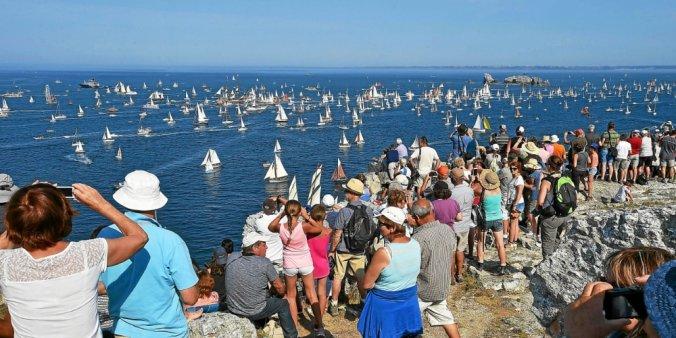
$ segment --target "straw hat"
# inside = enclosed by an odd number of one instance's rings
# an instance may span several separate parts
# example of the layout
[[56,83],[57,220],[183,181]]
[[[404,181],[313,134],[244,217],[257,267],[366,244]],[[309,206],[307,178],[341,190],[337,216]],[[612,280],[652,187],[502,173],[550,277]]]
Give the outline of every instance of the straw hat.
[[527,142],[523,149],[527,154],[538,155],[540,150],[534,142]]
[[493,171],[491,170],[483,170],[480,175],[479,177],[479,181],[482,187],[487,190],[493,190],[499,187],[500,183],[498,175]]
[[543,142],[551,142],[551,139],[549,135],[544,135],[542,139]]
[[126,175],[125,180],[121,188],[116,191],[113,195],[113,199],[121,205],[130,210],[143,211],[150,211],[162,208],[167,202],[167,197],[160,191],[159,180],[154,174],[141,170],[137,170]]
[[399,184],[403,186],[408,186],[409,182],[408,176],[400,174],[395,177],[394,181]]
[[540,170],[541,168],[540,164],[538,162],[535,158],[530,158],[524,166],[525,168],[535,170]]
[[343,189],[352,193],[360,196],[363,194],[364,190],[364,183],[361,181],[355,178],[351,178],[347,183],[342,185]]

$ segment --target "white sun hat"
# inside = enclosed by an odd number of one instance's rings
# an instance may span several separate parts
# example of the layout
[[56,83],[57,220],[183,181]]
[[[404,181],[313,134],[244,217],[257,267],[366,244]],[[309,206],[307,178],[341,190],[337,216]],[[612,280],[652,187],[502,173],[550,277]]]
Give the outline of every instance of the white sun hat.
[[154,174],[141,170],[136,170],[126,175],[125,180],[121,188],[116,191],[113,195],[113,199],[121,205],[130,210],[143,211],[150,211],[162,208],[167,202],[167,197],[160,191],[159,180]]
[[335,199],[331,194],[327,194],[323,196],[321,202],[322,205],[328,208],[333,207],[335,203]]
[[401,225],[403,225],[406,220],[406,215],[402,209],[397,207],[391,206],[389,206],[380,212],[380,213],[374,216],[378,217],[382,216],[395,223]]
[[242,244],[242,248],[248,247],[258,242],[266,242],[268,239],[268,237],[260,234],[254,231],[248,233],[243,237]]

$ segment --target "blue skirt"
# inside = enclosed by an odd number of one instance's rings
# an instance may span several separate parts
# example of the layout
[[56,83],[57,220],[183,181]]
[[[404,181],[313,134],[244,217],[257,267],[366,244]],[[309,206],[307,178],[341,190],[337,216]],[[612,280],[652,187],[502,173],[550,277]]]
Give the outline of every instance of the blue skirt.
[[398,337],[415,336],[423,333],[422,319],[418,303],[417,285],[409,288],[397,291],[385,291],[376,289],[372,289],[368,294],[366,298],[365,304],[360,316],[357,327],[362,336],[366,338],[385,337],[383,338]]

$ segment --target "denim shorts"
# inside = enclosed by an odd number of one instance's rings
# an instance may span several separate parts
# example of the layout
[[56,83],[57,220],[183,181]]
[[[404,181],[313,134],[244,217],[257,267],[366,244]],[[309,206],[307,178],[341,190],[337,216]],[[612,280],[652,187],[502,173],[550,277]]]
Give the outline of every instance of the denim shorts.
[[609,149],[607,148],[603,148],[600,152],[600,160],[602,164],[605,164],[612,165],[615,159],[615,157],[609,154]]
[[515,207],[516,210],[522,213],[524,211],[525,207],[525,203],[522,202],[522,203],[517,204]]
[[485,223],[485,227],[481,229],[484,230],[490,230],[495,232],[504,230],[503,229],[503,225],[502,220],[497,219],[499,220],[486,221]]

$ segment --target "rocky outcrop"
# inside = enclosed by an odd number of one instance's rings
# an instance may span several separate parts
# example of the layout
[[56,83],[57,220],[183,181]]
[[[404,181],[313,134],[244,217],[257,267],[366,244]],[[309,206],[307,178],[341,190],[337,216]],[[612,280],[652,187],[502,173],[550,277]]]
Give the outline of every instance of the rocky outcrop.
[[515,76],[510,76],[504,79],[504,83],[509,84],[529,85],[540,86],[548,86],[550,81],[537,77],[533,77],[525,75],[517,75]]
[[189,334],[191,338],[256,338],[257,334],[254,325],[248,319],[239,317],[229,313],[216,312],[204,314],[198,319],[189,321]]
[[485,84],[492,84],[496,82],[497,82],[492,76],[492,75],[488,73],[484,73],[483,82]]
[[563,308],[578,297],[586,283],[597,280],[604,275],[603,264],[606,258],[612,253],[626,248],[638,246],[653,246],[665,248],[673,251],[676,246],[676,209],[671,206],[649,207],[632,210],[596,210],[571,221],[567,226],[566,233],[555,253],[536,268],[530,282],[530,288],[534,297],[533,311],[543,325],[548,327],[555,320]]

